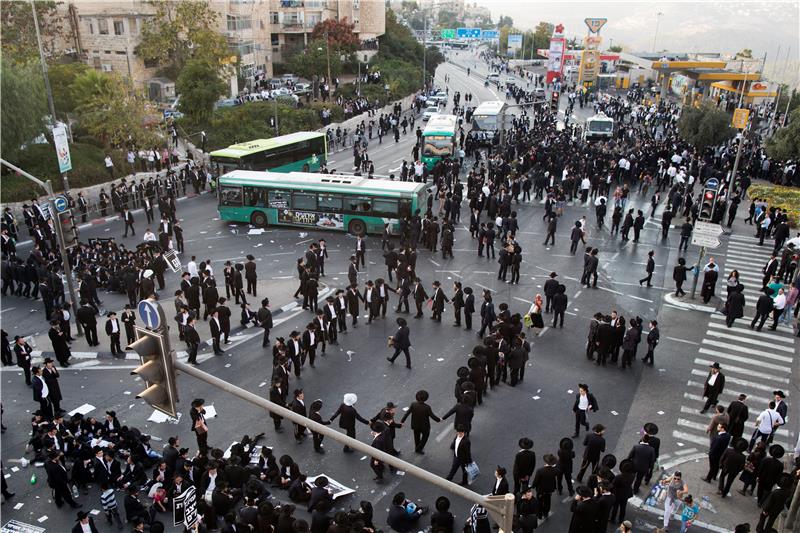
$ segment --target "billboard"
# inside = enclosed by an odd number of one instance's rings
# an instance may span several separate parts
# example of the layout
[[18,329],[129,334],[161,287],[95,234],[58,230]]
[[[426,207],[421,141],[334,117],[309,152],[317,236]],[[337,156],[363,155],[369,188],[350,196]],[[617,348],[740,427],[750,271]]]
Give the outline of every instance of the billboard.
[[499,37],[499,32],[496,30],[481,30],[481,39],[485,40],[489,40],[498,39]]
[[522,48],[523,42],[523,35],[519,34],[508,34],[507,47],[509,54],[515,53]]
[[554,78],[561,78],[563,70],[563,60],[566,47],[566,39],[562,37],[553,37],[550,42],[550,46],[548,56],[546,83],[551,83]]

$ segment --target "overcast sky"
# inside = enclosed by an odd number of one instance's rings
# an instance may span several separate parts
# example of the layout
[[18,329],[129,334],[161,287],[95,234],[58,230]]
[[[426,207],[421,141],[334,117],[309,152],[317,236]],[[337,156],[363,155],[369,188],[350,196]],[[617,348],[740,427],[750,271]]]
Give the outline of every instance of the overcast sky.
[[800,1],[744,2],[662,2],[646,1],[624,2],[571,2],[565,1],[547,2],[536,0],[472,0],[491,9],[494,22],[502,15],[512,16],[516,28],[532,29],[541,21],[564,24],[567,36],[584,36],[587,31],[583,19],[589,17],[603,17],[609,20],[600,32],[606,46],[611,38],[615,44],[620,44],[633,51],[652,51],[658,12],[662,12],[657,39],[657,49],[678,52],[713,52],[734,53],[744,48],[752,48],[754,56],[761,57],[767,52],[767,70],[772,72],[779,45],[780,49],[778,72],[782,72],[788,51],[796,74],[800,55]]

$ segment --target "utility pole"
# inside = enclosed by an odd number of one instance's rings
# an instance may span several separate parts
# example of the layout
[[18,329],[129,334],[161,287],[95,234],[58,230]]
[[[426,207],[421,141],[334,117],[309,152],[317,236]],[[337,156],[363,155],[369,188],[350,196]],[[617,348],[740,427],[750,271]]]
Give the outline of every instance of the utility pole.
[[[50,179],[44,182],[27,172],[3,159],[0,159],[0,164],[4,165],[13,171],[26,178],[32,181],[44,189],[47,195],[47,199],[50,215],[53,219],[63,267],[65,275],[73,313],[73,317],[77,316],[78,302],[73,281],[71,267],[65,245],[65,241],[60,221],[57,217],[57,212],[54,202],[54,195]],[[80,324],[76,319],[76,327],[78,336],[82,335],[82,329]]]
[[656,28],[654,34],[653,44],[652,48],[652,52],[655,53],[656,49],[657,38],[659,29],[661,16],[663,16],[663,12],[658,12],[657,15],[657,23]]
[[[735,194],[739,188],[736,185],[736,176],[743,149],[745,138],[745,134],[747,130],[747,123],[740,133],[739,143],[733,167],[731,171],[730,180],[730,188],[731,194]],[[748,74],[746,71],[742,84],[739,101],[737,108],[741,108],[743,100],[744,93],[747,87],[747,82]]]
[[[40,33],[37,13],[34,0],[30,0],[31,7],[41,64],[43,74],[43,78],[51,117],[52,126],[55,127],[57,120],[52,92],[48,74],[48,69]],[[65,193],[69,191],[69,185],[67,175],[62,173],[63,188]],[[52,196],[52,192],[49,194]]]
[[422,45],[423,45],[422,68],[422,89],[424,94],[426,90],[426,45],[427,23],[427,17],[425,12],[423,9],[422,13],[423,19],[423,39]]

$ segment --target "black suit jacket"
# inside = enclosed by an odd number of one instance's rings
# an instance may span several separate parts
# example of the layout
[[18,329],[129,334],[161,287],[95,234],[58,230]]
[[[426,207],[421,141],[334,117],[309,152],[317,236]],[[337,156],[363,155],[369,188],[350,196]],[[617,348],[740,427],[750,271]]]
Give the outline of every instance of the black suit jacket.
[[472,462],[471,451],[471,445],[468,437],[465,435],[460,442],[457,451],[455,447],[457,437],[451,442],[450,449],[455,451],[454,453],[460,464],[460,465],[465,466]]
[[555,491],[556,487],[556,480],[558,473],[558,469],[554,466],[544,466],[535,471],[532,483],[535,488],[537,494],[545,493],[549,494]]
[[[89,522],[88,523],[91,533],[99,533],[99,532],[95,525],[93,518],[91,517],[92,516],[88,517]],[[73,533],[82,533],[83,529],[80,523],[76,523],[73,527],[71,531]]]
[[719,372],[713,386],[708,385],[708,379],[712,376],[710,371],[704,383],[704,388],[703,397],[715,397],[719,395],[723,391],[725,383],[725,378],[722,372]]
[[515,456],[513,467],[513,475],[515,479],[520,478],[530,477],[535,470],[536,460],[536,454],[531,450],[519,450]]
[[475,308],[474,304],[475,300],[474,294],[469,294],[466,298],[464,302],[464,312],[470,314],[475,312]]
[[413,430],[424,431],[430,429],[430,418],[441,423],[441,419],[433,413],[432,408],[424,402],[415,401],[410,405],[409,410],[405,413],[401,419],[401,423],[404,423],[407,418],[411,415],[411,427]]
[[492,490],[491,495],[506,495],[509,491],[509,485],[507,480],[503,476],[500,480],[498,485],[497,480],[494,482]]
[[330,420],[332,421],[338,417],[340,417],[339,423],[339,427],[343,429],[355,429],[355,422],[357,420],[365,424],[370,423],[358,413],[354,407],[345,405],[343,402],[337,409],[335,413],[332,415]]

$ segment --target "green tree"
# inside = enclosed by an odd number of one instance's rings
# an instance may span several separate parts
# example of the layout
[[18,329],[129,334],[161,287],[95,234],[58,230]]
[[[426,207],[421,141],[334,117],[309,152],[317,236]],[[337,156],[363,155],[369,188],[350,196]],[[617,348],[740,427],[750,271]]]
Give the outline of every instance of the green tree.
[[735,59],[752,59],[752,50],[747,48],[745,48],[736,54]]
[[460,24],[457,13],[451,10],[447,9],[441,9],[438,14],[437,23],[440,28],[455,28],[461,25]]
[[796,161],[800,156],[800,109],[795,109],[789,116],[789,123],[787,127],[777,130],[772,137],[767,140],[766,147],[769,156],[784,161],[791,159]]
[[555,28],[554,24],[546,22],[539,22],[534,30],[533,37],[533,46],[534,50],[539,49],[549,49],[549,44]]
[[[3,60],[9,59],[20,62],[25,62],[32,59],[38,60],[39,56],[31,4],[29,1],[3,0],[0,4],[0,26],[2,33],[2,40],[1,44]],[[53,57],[63,55],[63,49],[57,46],[59,39],[66,37],[63,20],[58,14],[55,1],[45,0],[37,0],[34,4],[36,9],[42,42],[46,57]]]
[[[323,76],[327,77],[328,65],[328,52],[324,38],[311,41],[305,50],[300,52],[289,58],[287,62],[287,67],[289,71],[298,75],[304,78],[310,79],[316,76]],[[332,45],[329,52],[330,59],[330,67],[331,77],[335,78],[342,72],[342,63],[340,55]]]
[[176,90],[180,95],[179,110],[194,120],[204,119],[210,116],[214,108],[214,104],[220,96],[225,93],[227,86],[221,78],[219,68],[200,59],[190,59],[181,72],[176,83]]
[[22,145],[29,142],[45,131],[45,118],[48,112],[41,69],[37,62],[30,62],[22,64],[13,64],[5,59],[2,63],[2,136],[0,136],[2,151],[5,158],[11,159],[17,156]]
[[360,46],[360,42],[359,37],[353,32],[356,24],[348,22],[347,18],[340,20],[330,18],[319,22],[314,27],[311,36],[311,40],[325,40],[326,32],[331,48],[345,52],[355,52]]
[[233,55],[224,36],[217,32],[219,14],[211,9],[208,3],[189,0],[149,0],[155,11],[155,16],[145,19],[141,32],[141,42],[136,48],[136,52],[143,60],[156,62],[161,68],[164,74],[174,79],[191,58],[201,59],[213,65],[220,65]]
[[708,147],[717,145],[732,138],[736,133],[730,125],[731,118],[729,114],[711,105],[707,104],[698,108],[692,107],[685,107],[678,123],[679,136],[685,141],[695,146],[700,153]]
[[498,19],[497,27],[500,28],[507,26],[508,27],[513,27],[513,18],[509,16],[500,15],[499,20]]
[[61,118],[68,113],[72,113],[77,105],[75,99],[75,95],[71,89],[72,83],[82,74],[91,68],[83,62],[74,62],[72,63],[59,63],[50,65],[48,69],[48,73],[53,95],[54,103],[57,115]]
[[79,126],[108,147],[123,145],[130,140],[138,146],[149,146],[157,142],[157,134],[147,126],[152,118],[148,116],[147,108],[148,102],[144,95],[131,89],[129,82],[116,73],[107,73],[90,69],[77,76],[71,87],[76,105],[75,111],[78,115]]
[[379,51],[378,55],[387,59],[392,58],[400,59],[408,62],[421,64],[422,56],[422,46],[414,37],[408,28],[398,22],[396,16],[392,10],[387,10],[386,14],[385,31],[384,35],[379,37]]

